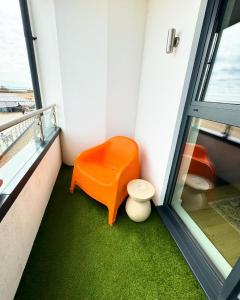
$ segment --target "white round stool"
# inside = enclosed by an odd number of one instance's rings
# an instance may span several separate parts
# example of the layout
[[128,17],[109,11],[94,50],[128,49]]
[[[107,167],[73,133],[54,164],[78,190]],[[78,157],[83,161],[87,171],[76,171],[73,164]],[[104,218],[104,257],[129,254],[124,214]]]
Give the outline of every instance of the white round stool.
[[151,212],[151,205],[150,200],[154,195],[155,191],[153,185],[148,182],[144,180],[140,179],[137,179],[130,181],[127,186],[127,191],[128,189],[129,196],[127,200],[125,208],[128,216],[129,216],[129,218],[136,222],[142,222],[146,220],[149,216]]
[[213,183],[211,183],[208,179],[198,175],[194,174],[187,174],[183,175],[183,181],[185,181],[185,185],[182,196],[182,201],[183,199],[182,206],[188,211],[194,211],[206,208],[208,207],[207,191],[213,188]]

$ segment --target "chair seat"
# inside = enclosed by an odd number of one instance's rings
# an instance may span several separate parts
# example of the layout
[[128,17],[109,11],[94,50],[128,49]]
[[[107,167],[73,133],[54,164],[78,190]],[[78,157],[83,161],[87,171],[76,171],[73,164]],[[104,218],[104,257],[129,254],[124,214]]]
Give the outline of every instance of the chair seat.
[[115,178],[118,171],[118,169],[114,167],[109,165],[105,165],[86,162],[81,162],[81,166],[80,164],[76,167],[80,170],[79,171],[83,172],[86,176],[99,183],[100,184],[110,184],[114,179]]

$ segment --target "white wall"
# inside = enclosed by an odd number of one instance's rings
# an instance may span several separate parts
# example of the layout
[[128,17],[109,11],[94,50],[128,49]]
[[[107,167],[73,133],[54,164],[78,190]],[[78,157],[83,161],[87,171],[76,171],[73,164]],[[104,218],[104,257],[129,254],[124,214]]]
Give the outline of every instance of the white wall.
[[130,137],[134,137],[135,131],[137,106],[139,94],[139,84],[142,62],[142,55],[144,42],[147,4],[147,0],[109,0],[108,39],[108,65],[107,110],[107,122],[106,126],[107,130],[107,137],[115,135],[125,135]]
[[80,0],[44,0],[40,1],[36,0],[29,0],[29,6],[33,31],[38,38],[35,49],[38,63],[38,68],[41,87],[43,104],[46,106],[53,103],[57,103],[57,117],[59,126],[62,128],[61,141],[63,157],[63,161],[68,164],[72,164],[77,154],[84,149],[105,139],[106,135],[106,108],[107,64],[107,34],[108,0],[92,0],[88,1]]
[[106,134],[106,107],[107,63],[107,0],[72,0],[68,1],[62,0],[55,0],[55,6],[56,22],[61,74],[63,97],[63,109],[65,117],[65,129],[63,132],[63,158],[66,163],[72,164],[77,154],[83,149],[92,145],[104,141]]
[[61,164],[61,155],[59,137],[54,142],[45,156],[25,186],[0,224],[0,294],[1,300],[12,300],[14,296],[29,255],[40,224],[53,187]]
[[[156,195],[154,200],[156,205],[162,204],[164,197],[172,160],[184,103],[186,98],[186,92],[189,81],[189,76],[193,63],[193,58],[195,53],[205,7],[207,1],[195,0],[197,1],[187,0],[178,1],[176,0],[149,0],[148,13],[145,44],[138,111],[136,129],[136,138],[140,144],[142,160],[142,176],[152,182],[156,189]],[[180,43],[174,54],[166,54],[165,51],[168,28],[177,28],[177,35],[180,36]],[[195,28],[196,32],[194,37]],[[192,55],[190,55],[192,49]]]
[[63,107],[63,99],[61,75],[59,56],[57,35],[54,0],[30,0],[28,2],[33,35],[37,36],[37,40],[34,41],[39,77],[43,105],[46,106],[52,104],[57,104],[57,113],[58,121],[62,129],[65,130],[65,117]]
[[144,32],[147,4],[147,0],[44,0],[40,1],[30,0],[30,6],[34,33],[38,38],[36,48],[43,93],[43,100],[46,105],[55,102],[58,107],[58,121],[63,130],[62,138],[63,154],[64,163],[72,164],[77,154],[84,149],[103,141],[110,136],[117,135],[134,136],[135,124],[144,37]]

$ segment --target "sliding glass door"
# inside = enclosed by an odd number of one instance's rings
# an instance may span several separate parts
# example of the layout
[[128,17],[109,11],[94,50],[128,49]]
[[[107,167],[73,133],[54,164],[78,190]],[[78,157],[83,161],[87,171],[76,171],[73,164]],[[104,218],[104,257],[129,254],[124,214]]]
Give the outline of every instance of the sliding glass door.
[[240,255],[240,128],[198,118],[192,118],[190,122],[190,127],[187,133],[187,139],[185,144],[172,201],[172,206],[188,227],[191,232],[225,278],[228,276]]
[[233,295],[240,297],[240,276],[239,272],[240,264],[239,258],[240,254],[240,37],[240,0],[223,1],[209,1],[201,35],[188,95],[185,112],[183,118],[169,185],[165,202],[167,208],[173,211],[172,216],[176,216],[183,223],[190,235],[194,245],[198,247],[209,267],[209,274],[219,274],[219,285],[222,290],[220,299],[233,299]]

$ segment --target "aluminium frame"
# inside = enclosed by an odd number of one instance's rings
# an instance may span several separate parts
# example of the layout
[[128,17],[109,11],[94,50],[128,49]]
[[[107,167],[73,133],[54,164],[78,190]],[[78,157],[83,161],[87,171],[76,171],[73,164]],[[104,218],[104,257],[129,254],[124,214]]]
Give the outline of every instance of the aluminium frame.
[[174,239],[183,255],[209,299],[237,299],[240,287],[240,277],[239,275],[240,263],[239,259],[226,281],[211,261],[183,222],[170,205],[177,179],[177,175],[180,167],[181,159],[189,128],[192,117],[196,117],[240,127],[240,105],[235,104],[215,103],[210,103],[197,101],[200,86],[202,82],[203,76],[205,70],[210,49],[211,49],[211,42],[223,17],[227,4],[228,0],[208,0],[201,32],[190,81],[185,104],[180,128],[169,178],[163,206],[157,208],[157,210],[170,233]]

